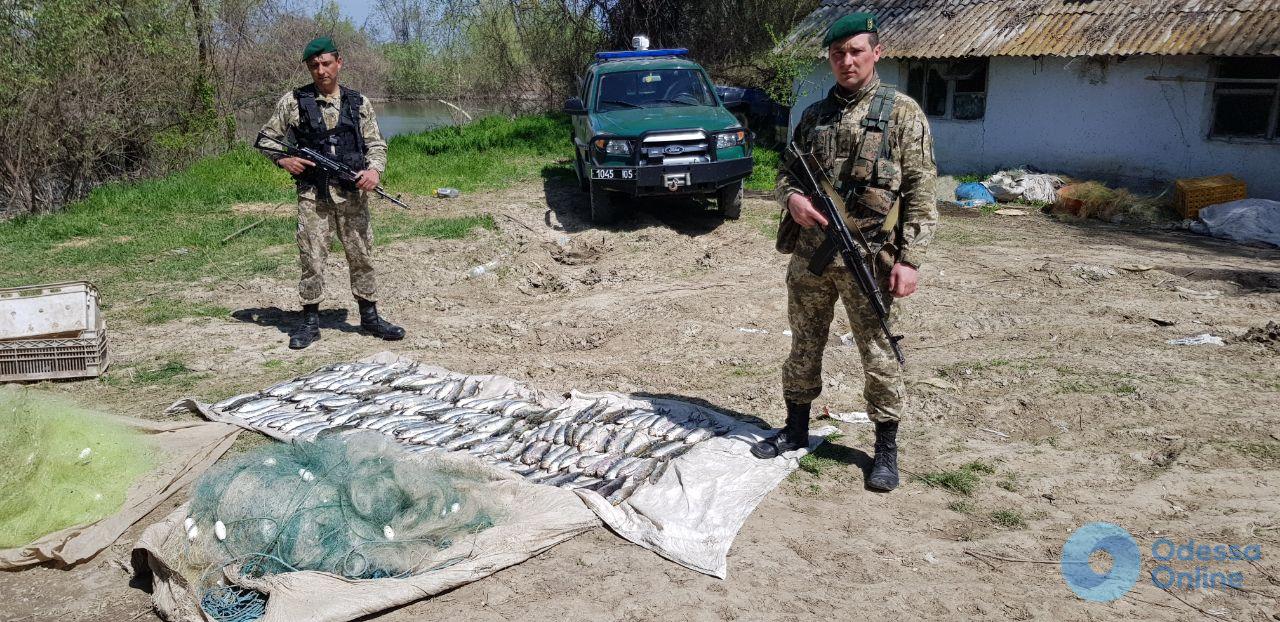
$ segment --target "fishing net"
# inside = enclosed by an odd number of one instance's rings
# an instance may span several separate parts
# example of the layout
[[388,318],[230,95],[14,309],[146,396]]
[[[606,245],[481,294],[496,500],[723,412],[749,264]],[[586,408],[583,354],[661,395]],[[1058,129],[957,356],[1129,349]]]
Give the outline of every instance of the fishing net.
[[62,528],[92,523],[117,511],[124,502],[128,488],[153,465],[153,453],[143,434],[107,417],[77,407],[51,395],[34,391],[0,388],[0,549],[23,545]]
[[489,478],[472,467],[424,456],[412,456],[381,434],[360,431],[322,435],[316,441],[266,446],[215,466],[196,485],[185,525],[188,542],[185,563],[191,569],[205,569],[198,581],[204,591],[203,606],[217,620],[235,620],[243,610],[261,606],[253,596],[219,585],[221,570],[228,568],[251,577],[306,570],[326,572],[353,579],[399,577],[443,567],[460,559],[441,559],[442,551],[491,526],[504,512],[482,498],[478,491]]

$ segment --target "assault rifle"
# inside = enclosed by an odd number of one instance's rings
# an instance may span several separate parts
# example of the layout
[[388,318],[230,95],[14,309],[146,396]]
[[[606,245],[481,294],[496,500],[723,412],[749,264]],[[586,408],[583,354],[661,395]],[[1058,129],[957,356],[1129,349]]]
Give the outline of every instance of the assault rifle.
[[[868,258],[874,258],[875,254],[859,230],[850,230],[841,216],[842,199],[813,155],[800,152],[793,141],[788,146],[788,152],[792,157],[791,172],[813,204],[829,223],[824,228],[827,239],[827,245],[839,254],[859,289],[870,304],[889,343],[900,365],[905,365],[905,358],[898,344],[903,337],[894,335],[888,323],[889,313],[889,302],[884,298],[868,265]],[[809,267],[810,272],[820,275],[833,258],[830,252],[824,253],[820,248]]]
[[[295,147],[260,132],[255,142],[254,147],[261,150],[304,159],[313,162],[316,166],[330,175],[336,177],[345,182],[354,183],[358,179],[360,172],[315,150],[307,147]],[[409,209],[409,206],[387,193],[383,186],[377,185],[374,190],[378,195],[403,208]],[[280,145],[280,149],[263,144],[264,140]]]

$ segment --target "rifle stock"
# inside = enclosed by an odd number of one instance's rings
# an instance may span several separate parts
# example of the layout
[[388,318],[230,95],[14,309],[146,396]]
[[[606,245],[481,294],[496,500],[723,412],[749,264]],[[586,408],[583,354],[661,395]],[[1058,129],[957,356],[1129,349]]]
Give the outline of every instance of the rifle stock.
[[827,238],[825,246],[830,248],[831,252],[818,251],[808,267],[811,272],[820,276],[837,252],[875,313],[882,329],[900,365],[905,366],[905,358],[898,343],[903,336],[894,335],[889,325],[889,307],[868,265],[869,248],[864,252],[865,243],[856,240],[841,215],[843,201],[816,161],[811,167],[809,160],[813,155],[801,153],[793,141],[787,146],[792,159],[792,176],[797,177],[805,193],[826,219],[828,224],[823,228]]
[[[321,169],[332,175],[336,175],[345,182],[354,183],[359,176],[359,172],[310,148],[304,147],[295,147],[270,137],[260,131],[253,147],[261,150],[309,160]],[[405,209],[410,209],[407,205],[389,194],[382,186],[378,185],[374,188],[374,192],[385,199]],[[264,140],[280,145],[280,149],[263,144]]]

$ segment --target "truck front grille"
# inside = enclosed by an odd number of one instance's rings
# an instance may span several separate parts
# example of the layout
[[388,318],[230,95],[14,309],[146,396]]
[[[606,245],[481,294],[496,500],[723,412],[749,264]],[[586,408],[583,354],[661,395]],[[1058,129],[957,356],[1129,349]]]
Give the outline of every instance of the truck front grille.
[[707,134],[701,131],[682,131],[659,134],[650,134],[643,139],[639,152],[641,165],[673,165],[711,162]]

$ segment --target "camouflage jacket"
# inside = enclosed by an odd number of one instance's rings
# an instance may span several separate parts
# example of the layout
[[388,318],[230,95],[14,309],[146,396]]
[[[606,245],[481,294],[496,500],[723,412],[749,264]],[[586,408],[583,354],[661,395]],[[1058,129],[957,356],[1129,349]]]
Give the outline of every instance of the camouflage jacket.
[[[919,267],[924,260],[926,248],[932,240],[939,217],[935,197],[936,164],[934,158],[932,137],[927,119],[919,105],[907,95],[897,92],[888,134],[890,159],[898,165],[903,234],[897,260]],[[815,151],[831,179],[840,184],[852,182],[852,164],[863,132],[860,124],[867,114],[880,80],[874,79],[851,97],[842,97],[835,86],[826,97],[805,110],[792,135],[801,152]],[[776,182],[777,198],[785,209],[791,194],[799,191],[786,166],[790,160],[785,157]],[[795,254],[810,258],[825,237],[817,227],[804,230],[797,242]],[[829,135],[834,131],[834,143],[829,149],[819,148],[817,137]]]
[[[374,109],[369,98],[362,95],[360,111],[360,127],[367,150],[368,169],[381,173],[385,171],[387,159],[387,143],[381,136]],[[297,144],[295,131],[301,121],[298,104],[292,90],[278,100],[273,114],[263,127],[262,132],[273,139],[286,141],[290,144]],[[337,125],[341,108],[341,92],[326,96],[318,96],[316,100],[324,119],[327,128],[331,129]],[[346,191],[335,184],[330,184],[330,193],[334,202],[345,202],[358,193]],[[316,198],[315,188],[299,187],[299,197],[312,199]],[[274,161],[286,156],[274,153],[263,152]]]

